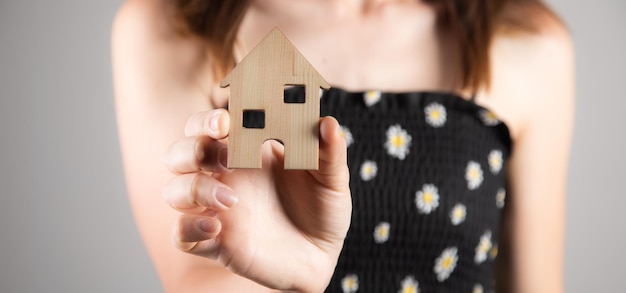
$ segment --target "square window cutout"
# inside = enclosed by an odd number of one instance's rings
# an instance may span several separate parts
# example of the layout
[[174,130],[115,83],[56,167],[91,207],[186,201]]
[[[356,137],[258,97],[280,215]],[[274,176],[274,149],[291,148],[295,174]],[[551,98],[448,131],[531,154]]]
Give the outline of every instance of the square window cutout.
[[265,128],[265,114],[264,110],[244,110],[243,113],[243,127],[246,128],[250,128],[261,129]]
[[284,93],[284,103],[289,104],[304,104],[306,100],[305,87],[304,85],[285,85],[283,93]]

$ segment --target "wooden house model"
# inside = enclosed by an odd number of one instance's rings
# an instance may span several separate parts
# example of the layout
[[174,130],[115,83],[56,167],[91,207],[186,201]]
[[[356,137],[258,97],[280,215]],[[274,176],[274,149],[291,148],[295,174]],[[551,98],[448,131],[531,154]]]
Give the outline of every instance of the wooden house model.
[[[285,150],[284,169],[318,169],[320,103],[319,98],[320,88],[328,89],[329,85],[285,36],[278,29],[273,29],[221,82],[222,87],[230,86],[229,110],[231,119],[229,137],[228,168],[261,168],[262,163],[261,150],[262,144],[269,139],[277,140],[284,145]],[[305,100],[295,102],[285,100],[284,91],[287,86],[305,86]]]

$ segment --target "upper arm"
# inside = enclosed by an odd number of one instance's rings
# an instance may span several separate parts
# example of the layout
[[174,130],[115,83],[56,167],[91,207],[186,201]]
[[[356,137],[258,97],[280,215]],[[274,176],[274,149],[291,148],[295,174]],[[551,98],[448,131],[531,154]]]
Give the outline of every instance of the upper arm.
[[161,45],[160,32],[150,26],[153,16],[149,6],[145,2],[129,1],[122,6],[117,15],[113,25],[112,38],[112,55],[117,121],[127,188],[134,216],[142,237],[163,284],[167,288],[176,271],[184,271],[189,257],[175,250],[171,244],[169,229],[178,215],[163,202],[161,195],[163,186],[172,176],[162,164],[162,157],[168,145],[182,136],[186,118],[194,112],[202,109],[202,103],[186,95],[183,90],[185,82],[170,72],[183,69],[172,66],[171,48]]
[[512,155],[509,167],[509,186],[502,241],[503,262],[509,265],[511,282],[505,292],[563,292],[563,257],[565,221],[565,203],[567,170],[573,123],[574,103],[574,83],[573,50],[568,34],[561,26],[556,25],[537,35],[521,40],[504,41],[496,45],[496,50],[503,52],[495,71],[501,87],[496,86],[495,91],[510,95],[510,104],[515,106],[515,135]]
[[163,165],[162,158],[169,145],[184,135],[184,127],[187,120],[193,113],[211,109],[211,101],[207,94],[213,81],[209,75],[201,78],[205,52],[202,47],[177,35],[167,24],[166,15],[155,1],[129,1],[120,8],[113,25],[112,36],[112,55],[117,121],[127,188],[134,216],[141,235],[166,291],[171,292],[191,292],[211,289],[219,292],[236,291],[233,286],[246,291],[259,286],[215,265],[212,261],[178,251],[171,242],[171,230],[179,214],[167,205],[162,198],[162,188],[173,176]]

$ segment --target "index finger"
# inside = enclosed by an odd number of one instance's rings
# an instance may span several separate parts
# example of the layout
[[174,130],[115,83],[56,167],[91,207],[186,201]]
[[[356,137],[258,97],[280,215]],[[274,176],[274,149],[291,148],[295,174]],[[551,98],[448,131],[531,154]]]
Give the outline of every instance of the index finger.
[[188,120],[185,127],[185,135],[189,137],[192,136],[208,136],[217,140],[222,139],[228,136],[230,121],[229,112],[224,109],[215,109],[215,110],[199,112],[191,116]]

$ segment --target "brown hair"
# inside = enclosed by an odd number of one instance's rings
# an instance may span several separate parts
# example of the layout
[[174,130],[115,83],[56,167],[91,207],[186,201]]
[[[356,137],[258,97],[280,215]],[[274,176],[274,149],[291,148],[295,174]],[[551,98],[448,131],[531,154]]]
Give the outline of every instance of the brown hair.
[[[490,65],[489,50],[494,35],[498,30],[513,31],[537,31],[541,23],[539,15],[557,18],[541,0],[421,0],[436,8],[438,15],[438,25],[453,33],[461,49],[459,53],[461,86],[475,92],[482,87],[488,88],[490,83]],[[176,0],[174,3],[177,22],[182,31],[203,37],[207,41],[210,54],[216,65],[215,69],[216,79],[224,76],[233,65],[236,35],[244,15],[249,4],[249,0]]]

